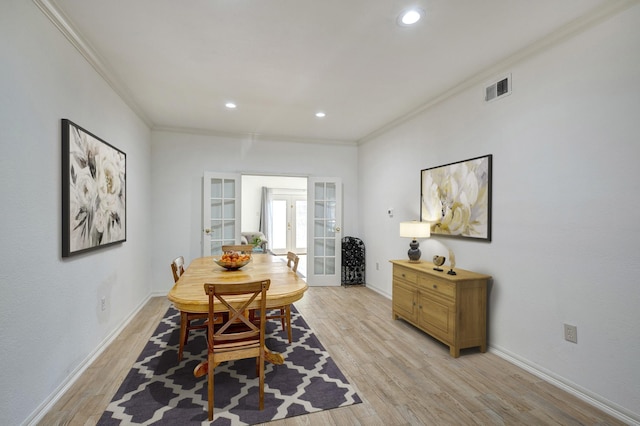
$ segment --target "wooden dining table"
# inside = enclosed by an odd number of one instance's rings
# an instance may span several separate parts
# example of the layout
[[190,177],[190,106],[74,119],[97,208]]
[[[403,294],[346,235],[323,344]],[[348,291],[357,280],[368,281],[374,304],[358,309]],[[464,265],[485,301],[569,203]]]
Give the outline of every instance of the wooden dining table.
[[[178,310],[195,313],[207,313],[209,309],[209,301],[204,289],[204,283],[210,283],[221,284],[259,281],[269,279],[270,283],[266,304],[267,308],[278,308],[295,302],[301,299],[308,288],[307,284],[303,277],[291,270],[283,260],[270,254],[253,254],[250,263],[237,270],[228,270],[216,264],[211,256],[194,259],[169,292],[168,298]],[[280,364],[284,362],[282,355],[267,350],[266,360],[275,364]],[[227,309],[217,300],[215,310],[222,312]],[[248,308],[259,308],[259,297]],[[241,302],[243,297],[239,296],[236,301]]]

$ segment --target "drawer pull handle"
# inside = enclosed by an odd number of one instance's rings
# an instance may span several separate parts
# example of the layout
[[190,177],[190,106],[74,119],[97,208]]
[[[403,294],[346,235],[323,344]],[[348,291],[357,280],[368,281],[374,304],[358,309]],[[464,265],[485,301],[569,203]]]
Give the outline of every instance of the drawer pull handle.
[[435,289],[437,289],[437,285],[434,284],[433,287]]

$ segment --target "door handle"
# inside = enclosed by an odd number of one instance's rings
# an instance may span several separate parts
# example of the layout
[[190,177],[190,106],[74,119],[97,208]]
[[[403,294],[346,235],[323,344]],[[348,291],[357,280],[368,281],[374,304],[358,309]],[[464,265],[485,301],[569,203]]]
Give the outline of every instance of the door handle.
[[211,231],[209,228],[205,228],[204,231],[204,233],[208,235],[209,233],[210,235]]

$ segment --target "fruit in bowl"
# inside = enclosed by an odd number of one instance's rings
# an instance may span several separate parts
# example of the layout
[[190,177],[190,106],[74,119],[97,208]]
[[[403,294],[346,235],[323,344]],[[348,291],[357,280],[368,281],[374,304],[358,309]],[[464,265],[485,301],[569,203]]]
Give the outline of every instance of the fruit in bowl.
[[213,259],[216,264],[229,270],[235,270],[239,269],[247,264],[251,261],[251,254],[242,252],[232,251],[225,252],[218,258],[214,257]]

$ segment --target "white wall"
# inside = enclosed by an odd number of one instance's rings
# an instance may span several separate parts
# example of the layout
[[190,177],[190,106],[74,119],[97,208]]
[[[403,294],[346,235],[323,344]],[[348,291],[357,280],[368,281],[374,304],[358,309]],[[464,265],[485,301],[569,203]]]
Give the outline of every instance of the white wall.
[[153,247],[152,262],[154,291],[160,294],[166,294],[174,284],[169,265],[176,256],[183,255],[187,263],[202,255],[201,244],[202,220],[202,180],[204,171],[227,173],[270,174],[279,174],[291,176],[341,177],[343,182],[344,213],[343,234],[348,235],[357,232],[357,149],[355,145],[311,143],[245,139],[216,136],[154,131],[152,135],[153,227]]
[[[490,346],[504,356],[521,361],[640,422],[640,292],[637,285],[640,274],[640,222],[637,215],[640,208],[640,118],[640,5],[499,72],[513,72],[513,95],[485,105],[481,84],[439,103],[413,119],[359,147],[359,208],[363,238],[367,243],[367,285],[385,294],[391,294],[391,266],[386,260],[406,257],[408,242],[398,237],[398,222],[419,217],[420,169],[493,153],[493,242],[487,243],[438,237],[422,242],[423,260],[443,251],[442,243],[454,248],[459,267],[493,275],[493,285],[490,296]],[[578,327],[578,345],[563,341],[563,322]],[[395,217],[387,217],[387,208],[395,207]]]
[[[0,425],[16,425],[28,420],[91,356],[100,345],[150,294],[150,225],[148,221],[150,198],[150,132],[31,1],[5,0],[0,3],[0,134],[2,150],[0,165],[2,180],[0,187],[0,256],[3,266],[0,270]],[[120,245],[63,260],[61,256],[61,118],[68,118],[127,153],[127,213],[128,241]],[[100,296],[108,297],[106,311],[100,310]]]

